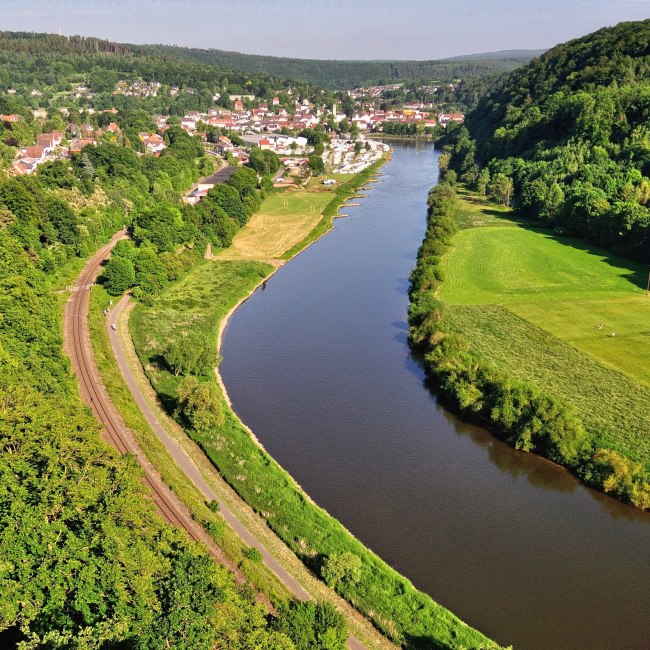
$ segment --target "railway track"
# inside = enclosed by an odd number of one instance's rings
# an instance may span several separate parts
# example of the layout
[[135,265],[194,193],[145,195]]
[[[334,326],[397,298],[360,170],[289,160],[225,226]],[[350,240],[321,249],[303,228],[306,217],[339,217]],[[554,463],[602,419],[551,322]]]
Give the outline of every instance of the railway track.
[[[144,471],[143,482],[148,489],[159,513],[166,522],[185,530],[190,539],[203,543],[217,560],[235,573],[235,582],[242,583],[244,579],[239,570],[228,560],[184,510],[173,494],[164,484],[142,454],[105,389],[94,359],[88,324],[90,292],[96,281],[103,263],[108,258],[113,247],[118,241],[129,236],[123,231],[114,236],[109,243],[102,247],[88,263],[75,284],[65,310],[64,332],[65,348],[77,377],[82,400],[89,406],[104,428],[103,437],[121,454],[133,453]],[[308,601],[312,597],[255,539],[226,507],[222,506],[222,515],[239,536],[262,550],[265,563],[270,569],[289,589],[295,598]],[[363,650],[367,647],[353,636],[349,636],[347,643],[348,650]],[[204,493],[212,492],[209,487],[203,486]],[[263,602],[272,608],[264,597]],[[209,494],[210,498],[216,498],[215,494]]]
[[[96,417],[103,425],[105,439],[121,454],[131,453],[137,456],[137,451],[134,447],[124,425],[97,376],[87,324],[89,311],[90,291],[98,276],[103,262],[109,257],[111,249],[119,240],[128,237],[125,231],[114,236],[110,242],[99,250],[87,265],[75,284],[71,297],[66,307],[66,334],[67,350],[77,377],[82,398],[92,409]],[[145,474],[142,480],[148,489],[163,519],[174,526],[184,529],[192,540],[201,541],[187,517],[174,502],[167,490],[151,477],[147,467],[143,467]]]

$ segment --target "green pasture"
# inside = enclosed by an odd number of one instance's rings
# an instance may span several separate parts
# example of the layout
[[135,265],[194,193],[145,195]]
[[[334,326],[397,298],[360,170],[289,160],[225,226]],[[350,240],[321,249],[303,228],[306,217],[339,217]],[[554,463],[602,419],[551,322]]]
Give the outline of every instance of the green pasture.
[[501,305],[530,322],[650,388],[650,299],[645,290],[647,272],[644,267],[573,239],[555,237],[544,231],[507,226],[487,228],[471,228],[460,231],[454,238],[454,245],[442,261],[445,280],[439,291],[440,298],[448,304],[465,305]]
[[[643,462],[650,470],[650,389],[616,370],[600,362],[591,354],[550,333],[519,316],[509,309],[498,305],[448,305],[445,311],[445,321],[451,329],[461,332],[473,351],[480,354],[501,370],[523,381],[539,386],[545,393],[554,395],[573,407],[589,432],[595,436],[596,446],[615,450],[632,459]],[[540,314],[544,313],[544,303],[525,303],[540,307]]]

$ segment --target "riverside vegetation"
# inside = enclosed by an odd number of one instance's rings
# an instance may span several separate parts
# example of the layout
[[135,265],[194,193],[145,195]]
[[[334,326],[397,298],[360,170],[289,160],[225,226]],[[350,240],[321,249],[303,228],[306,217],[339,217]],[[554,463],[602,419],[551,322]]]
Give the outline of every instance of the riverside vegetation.
[[[354,538],[341,524],[312,502],[281,467],[259,446],[229,407],[212,374],[219,323],[229,311],[272,271],[273,267],[262,262],[219,260],[201,262],[194,271],[150,301],[137,307],[131,318],[132,336],[143,367],[162,401],[201,446],[223,476],[309,568],[366,616],[388,637],[406,647],[489,648],[498,647],[422,593]],[[368,180],[374,169],[370,168],[330,193],[331,199],[323,211],[321,222],[308,237],[285,253],[283,257],[292,256],[331,227],[331,220],[340,205]],[[198,417],[188,398],[197,387],[208,384],[210,417]]]
[[[616,255],[650,263],[650,148],[647,125],[650,115],[650,20],[620,24],[556,47],[508,77],[482,99],[461,128],[449,127],[442,143],[441,169],[451,185],[458,179],[484,197],[488,193],[496,202],[556,237],[569,235],[583,239],[585,243],[571,242],[571,248],[561,246],[562,239],[542,239],[529,233],[515,235],[529,256],[523,267],[521,253],[477,232],[463,234],[457,241],[475,245],[494,256],[505,250],[523,268],[537,258],[540,265],[533,281],[547,301],[527,299],[515,285],[512,294],[497,298],[509,308],[487,322],[493,324],[491,345],[486,343],[488,326],[479,328],[467,314],[474,309],[467,306],[451,309],[462,331],[477,337],[470,339],[476,349],[483,340],[485,356],[561,398],[588,431],[588,445],[573,458],[560,458],[589,482],[640,507],[650,508],[650,474],[648,394],[647,296],[642,295],[648,270]],[[558,362],[572,379],[563,383],[557,373],[532,373],[535,364],[514,363],[512,355],[516,345],[496,345],[496,330],[517,332],[533,323],[554,336],[545,340],[550,349],[561,344],[555,336],[572,343],[562,348]],[[464,291],[477,290],[481,300],[495,301],[494,285],[481,287],[468,282]],[[439,278],[446,263],[466,278],[469,270],[453,262],[453,252],[446,262],[434,262]],[[443,286],[438,296],[462,300],[450,275],[448,289]],[[543,341],[545,334],[530,329],[531,340]],[[564,292],[572,307],[556,299]],[[596,263],[594,256],[608,259],[609,265]],[[587,354],[576,359],[576,349]],[[442,210],[451,216],[453,207]]]
[[[485,425],[519,449],[536,452],[572,469],[588,482],[645,509],[650,506],[648,426],[650,390],[534,325],[540,313],[566,315],[577,299],[587,296],[614,302],[635,292],[623,275],[639,269],[621,259],[610,266],[574,241],[553,239],[549,233],[520,228],[492,213],[488,204],[481,210],[468,206],[467,194],[460,204],[452,173],[429,193],[428,227],[411,280],[410,342],[423,355],[425,370],[446,399],[464,416]],[[591,312],[591,328],[596,328],[598,309]],[[456,214],[468,229],[458,232]]]

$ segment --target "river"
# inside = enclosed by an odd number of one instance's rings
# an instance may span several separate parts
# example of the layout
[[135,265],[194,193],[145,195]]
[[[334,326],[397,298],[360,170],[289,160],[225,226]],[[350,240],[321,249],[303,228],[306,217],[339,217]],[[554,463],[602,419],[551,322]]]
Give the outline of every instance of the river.
[[314,499],[392,566],[468,623],[502,643],[528,650],[572,649],[617,650],[650,648],[650,516],[583,486],[567,472],[538,457],[513,450],[479,428],[465,424],[444,410],[423,384],[424,374],[407,347],[408,278],[425,230],[426,195],[437,176],[437,154],[429,143],[394,144],[394,156],[358,207],[344,207],[348,218],[335,220],[335,229],[285,266],[236,311],[225,333],[221,371],[235,409],[264,445]]

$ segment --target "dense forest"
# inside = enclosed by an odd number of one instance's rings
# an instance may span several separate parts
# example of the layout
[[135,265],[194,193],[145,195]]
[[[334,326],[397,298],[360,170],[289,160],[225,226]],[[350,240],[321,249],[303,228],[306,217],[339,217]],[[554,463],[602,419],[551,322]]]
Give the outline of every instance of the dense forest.
[[255,73],[266,73],[336,89],[347,89],[362,85],[375,84],[389,84],[411,80],[435,80],[439,81],[480,76],[490,73],[509,71],[527,63],[542,52],[538,50],[516,50],[429,61],[364,61],[318,60],[255,55],[212,49],[194,49],[163,45],[133,46],[146,54],[163,55],[172,54],[208,64]]
[[449,165],[465,180],[481,191],[495,178],[502,191],[497,190],[494,195],[505,203],[511,203],[529,218],[536,218],[561,232],[575,235],[646,262],[650,259],[650,22],[623,23],[556,47],[525,67],[513,72],[494,90],[481,99],[462,128],[450,128],[446,140]]

